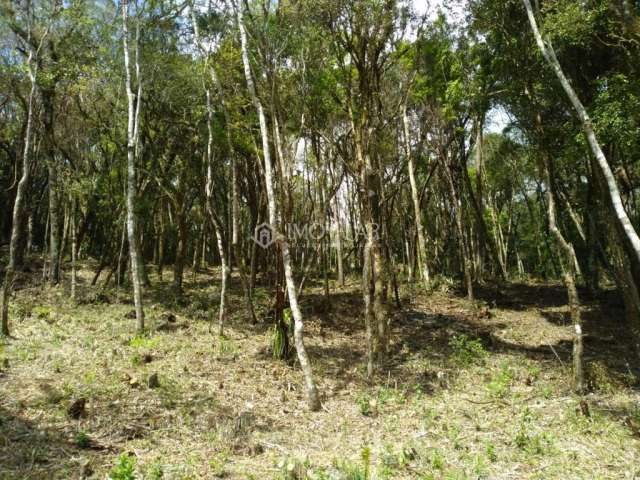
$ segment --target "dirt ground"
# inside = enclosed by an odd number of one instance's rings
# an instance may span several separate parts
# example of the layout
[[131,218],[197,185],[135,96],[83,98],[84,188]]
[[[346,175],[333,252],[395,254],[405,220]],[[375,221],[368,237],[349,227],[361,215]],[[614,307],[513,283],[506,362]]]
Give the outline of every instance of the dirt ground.
[[[364,365],[365,341],[359,285],[353,280],[324,299],[321,285],[308,284],[302,299],[307,344],[324,405],[320,413],[307,412],[299,366],[273,359],[269,350],[272,328],[268,321],[254,326],[247,322],[238,279],[232,281],[228,322],[223,340],[209,333],[209,314],[217,311],[218,279],[214,271],[187,275],[184,299],[176,300],[168,274],[146,291],[147,317],[152,328],[148,335],[136,335],[129,294],[110,289],[98,296],[99,287],[90,287],[91,269],[82,271],[78,305],[70,300],[68,286],[51,288],[23,281],[11,306],[13,338],[0,346],[0,479],[138,478],[195,479],[383,479],[629,479],[640,478],[640,398],[635,361],[624,325],[624,311],[614,291],[606,291],[592,299],[584,291],[585,346],[590,392],[581,398],[570,392],[571,333],[563,290],[558,284],[520,283],[478,289],[479,304],[471,305],[445,280],[429,296],[416,287],[401,290],[401,308],[392,308],[392,340],[389,358],[372,383],[366,381]],[[269,287],[255,290],[258,315],[265,319],[274,297]]]

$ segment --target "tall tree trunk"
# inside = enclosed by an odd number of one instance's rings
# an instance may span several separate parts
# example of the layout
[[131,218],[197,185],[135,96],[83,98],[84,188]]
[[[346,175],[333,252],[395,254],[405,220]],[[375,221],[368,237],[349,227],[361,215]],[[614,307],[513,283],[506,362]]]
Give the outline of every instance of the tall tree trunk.
[[59,264],[64,263],[68,240],[69,234],[70,224],[69,205],[65,204],[63,211],[62,234],[59,251],[59,258],[58,260]]
[[160,228],[159,226],[158,243],[158,248],[157,273],[160,281],[162,282],[163,278],[164,259],[165,249],[165,224],[164,203],[162,199],[160,201],[159,220]]
[[77,248],[76,215],[76,200],[72,200],[72,205],[70,215],[70,222],[71,244],[71,299],[75,301],[76,299],[77,275],[76,267],[77,257]]
[[48,171],[49,193],[49,268],[48,277],[50,284],[57,285],[60,280],[60,231],[58,179],[57,167],[55,164],[55,153],[49,157],[47,167]]
[[207,175],[206,186],[207,208],[210,217],[214,226],[216,238],[221,264],[221,276],[220,299],[218,318],[218,336],[223,336],[224,332],[224,321],[226,317],[226,290],[227,280],[229,272],[227,258],[227,253],[224,246],[222,225],[214,208],[213,187],[213,110],[211,102],[211,97],[209,89],[206,89],[208,140],[206,155],[207,161]]
[[219,228],[214,229],[221,262],[221,275],[220,298],[218,316],[217,334],[221,337],[224,335],[224,325],[227,317],[226,304],[226,297],[227,283],[230,269],[229,269],[226,250],[224,246],[223,236]]
[[276,204],[275,186],[273,180],[273,170],[271,159],[267,124],[264,109],[257,94],[251,71],[248,54],[247,37],[244,25],[242,8],[240,5],[237,10],[237,18],[240,34],[244,72],[249,92],[258,116],[262,141],[263,154],[265,165],[265,181],[267,193],[270,226],[277,237],[281,247],[287,288],[291,310],[294,320],[294,338],[297,354],[305,381],[309,407],[313,412],[320,409],[320,400],[310,364],[304,343],[303,334],[304,325],[301,311],[298,304],[296,288],[292,268],[288,242],[285,237],[278,236],[279,217]]
[[[473,301],[475,298],[473,285],[471,253],[468,244],[463,223],[463,218],[462,203],[460,200],[459,195],[453,180],[453,174],[446,162],[446,158],[442,165],[442,169],[445,177],[448,183],[456,230],[459,243],[464,280],[466,287],[468,300]],[[462,172],[462,175],[467,175],[466,172]]]
[[181,211],[181,205],[175,205],[175,218],[177,230],[177,240],[174,263],[173,278],[174,285],[177,295],[182,295],[183,291],[184,269],[185,261],[187,253],[188,241],[188,230],[187,221],[185,213]]
[[32,251],[33,245],[34,223],[34,216],[33,212],[29,212],[27,224],[27,228],[28,230],[27,235],[26,252],[29,253]]
[[336,194],[335,203],[335,217],[336,233],[335,237],[336,251],[336,256],[338,279],[338,284],[343,287],[345,286],[345,281],[343,261],[342,235],[341,230],[341,220],[340,215],[339,200]]
[[[235,151],[231,136],[231,119],[224,98],[224,93],[214,66],[209,65],[209,74],[213,84],[217,89],[222,99],[221,104],[226,126],[225,131],[228,150],[231,157],[231,176],[232,180],[231,191],[231,253],[227,255],[229,272],[232,267],[231,257],[235,258],[235,262],[238,269],[243,290],[247,311],[252,323],[258,323],[253,303],[251,288],[243,261],[243,257],[239,237],[239,224],[238,175]],[[213,113],[211,102],[211,92],[204,81],[209,121],[208,128],[209,141],[207,153],[209,160],[211,156],[211,143],[213,139],[213,135],[211,122]],[[191,14],[197,48],[206,56],[206,62],[209,63],[209,57],[202,47],[195,11],[192,7]],[[223,315],[223,300],[221,296],[220,315]],[[207,206],[212,207],[213,205],[210,201]],[[226,277],[224,281],[226,286]]]
[[[9,259],[4,278],[0,298],[0,336],[10,336],[8,312],[10,291],[12,288],[16,265],[17,251],[21,240],[27,192],[29,187],[31,168],[31,148],[34,104],[36,95],[37,53],[26,41],[29,51],[27,63],[31,87],[27,107],[27,123],[25,131],[22,165],[22,174],[17,189],[13,207],[12,226],[9,253]],[[29,28],[29,37],[32,32]],[[44,40],[44,35],[41,44]]]
[[583,340],[580,304],[575,281],[577,260],[573,245],[565,239],[557,224],[557,218],[554,194],[555,188],[554,180],[551,174],[551,161],[547,153],[542,152],[542,169],[544,180],[547,186],[547,211],[550,231],[555,238],[558,246],[562,276],[567,292],[571,318],[574,329],[573,346],[573,384],[575,391],[579,393],[584,390],[583,355]]
[[581,123],[590,147],[604,178],[616,218],[626,238],[632,249],[636,262],[640,263],[640,238],[632,224],[624,207],[615,177],[598,141],[589,115],[563,71],[550,41],[544,41],[541,35],[530,0],[523,0],[536,42],[543,56],[552,68],[576,112]]
[[408,163],[408,167],[412,201],[413,205],[415,226],[418,240],[418,258],[420,266],[420,270],[425,287],[429,290],[430,280],[430,275],[427,256],[427,250],[422,220],[422,216],[420,204],[419,195],[414,169],[413,156],[411,152],[409,128],[406,101],[403,107],[403,121],[404,137],[405,153]]
[[[136,201],[136,168],[135,163],[136,141],[136,116],[135,109],[140,108],[135,106],[136,102],[141,102],[140,98],[136,99],[132,90],[129,53],[128,12],[128,0],[123,0],[122,5],[123,39],[126,90],[128,103],[127,154],[127,232],[129,247],[131,270],[131,277],[136,315],[137,331],[144,331],[144,313],[142,299],[142,286],[140,281],[137,236],[137,223],[135,207]],[[140,83],[140,77],[136,80]]]

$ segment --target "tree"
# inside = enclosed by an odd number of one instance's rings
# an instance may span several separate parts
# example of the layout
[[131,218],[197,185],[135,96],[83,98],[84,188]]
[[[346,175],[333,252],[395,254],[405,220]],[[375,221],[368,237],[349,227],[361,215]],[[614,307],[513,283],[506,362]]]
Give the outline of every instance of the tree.
[[281,233],[280,226],[280,216],[277,205],[270,150],[268,130],[264,108],[256,90],[249,61],[247,36],[244,24],[244,15],[241,7],[237,7],[237,20],[242,49],[242,58],[247,86],[255,109],[258,116],[262,141],[262,153],[264,161],[264,173],[267,195],[269,222],[277,237],[277,241],[281,251],[286,283],[290,306],[294,322],[294,338],[297,355],[305,380],[309,409],[316,412],[320,407],[320,400],[313,376],[310,363],[307,355],[303,336],[304,326],[301,312],[298,302],[288,241]]
[[[139,130],[139,116],[141,101],[141,88],[140,68],[137,53],[135,69],[138,86],[138,95],[134,96],[132,88],[129,45],[128,15],[129,5],[128,0],[123,0],[122,5],[123,46],[125,73],[125,80],[128,108],[127,147],[127,192],[126,196],[127,214],[126,224],[129,249],[131,274],[137,326],[138,331],[143,331],[145,326],[142,298],[142,288],[139,268],[140,266],[137,231],[136,204],[136,152]],[[139,51],[139,22],[136,28],[136,51]]]

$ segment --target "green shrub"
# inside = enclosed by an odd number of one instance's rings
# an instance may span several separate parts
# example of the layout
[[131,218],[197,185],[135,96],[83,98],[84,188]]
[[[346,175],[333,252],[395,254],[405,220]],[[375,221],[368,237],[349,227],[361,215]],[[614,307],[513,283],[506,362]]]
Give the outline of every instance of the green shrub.
[[369,396],[368,394],[364,393],[358,396],[357,401],[360,411],[363,416],[374,416],[377,412],[377,401]]
[[509,391],[511,383],[513,379],[513,373],[509,367],[506,364],[501,367],[500,371],[493,376],[491,380],[487,385],[487,390],[494,396],[502,398],[506,396]]
[[129,341],[129,346],[134,348],[147,349],[153,349],[158,345],[159,341],[157,338],[151,338],[145,334],[138,334]]
[[78,431],[75,436],[74,441],[77,447],[82,448],[84,449],[89,447],[91,443],[91,440],[89,436],[83,431]]
[[108,480],[136,480],[135,471],[136,461],[135,457],[125,454],[121,454],[118,458],[116,465],[111,469],[108,475]]
[[465,367],[482,360],[486,355],[487,353],[479,339],[470,339],[466,334],[461,334],[459,335],[454,335],[449,342],[449,346],[453,351],[453,360],[457,365]]
[[490,442],[489,441],[486,445],[485,450],[488,460],[493,463],[497,461],[497,455],[494,444]]
[[157,462],[154,462],[149,466],[147,470],[147,474],[146,478],[150,479],[151,480],[159,480],[163,478],[164,476],[164,471],[161,464]]

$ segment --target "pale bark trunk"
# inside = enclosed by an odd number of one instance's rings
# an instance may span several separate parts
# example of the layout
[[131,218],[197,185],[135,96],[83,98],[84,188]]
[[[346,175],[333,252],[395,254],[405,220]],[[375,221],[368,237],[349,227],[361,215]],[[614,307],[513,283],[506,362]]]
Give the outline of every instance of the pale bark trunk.
[[[226,138],[232,163],[231,210],[231,252],[227,255],[222,242],[220,226],[215,224],[215,217],[213,210],[213,200],[212,191],[208,190],[207,210],[214,224],[216,231],[218,248],[222,263],[221,284],[221,294],[219,312],[219,335],[223,335],[223,322],[226,317],[226,306],[225,302],[226,286],[231,267],[231,256],[235,256],[244,294],[247,311],[252,323],[257,323],[256,315],[246,274],[242,261],[242,256],[238,236],[238,217],[239,213],[237,183],[237,169],[230,129],[231,123],[229,114],[223,101],[222,107],[226,123]],[[204,85],[206,97],[208,120],[207,168],[208,172],[207,182],[211,189],[213,188],[213,180],[212,165],[213,129],[212,131],[213,109],[211,102],[211,90]],[[203,51],[195,12],[192,8],[191,14],[197,48]],[[212,82],[222,96],[223,91],[214,67],[209,65],[209,72]],[[206,239],[202,243],[206,245]],[[209,59],[207,55],[207,64]]]
[[373,289],[371,259],[371,255],[373,235],[368,232],[372,231],[371,225],[367,225],[367,233],[366,242],[363,249],[362,284],[364,304],[364,309],[367,351],[367,378],[371,379],[373,375],[375,366],[375,343],[374,322],[375,318],[372,307]]
[[[137,241],[137,227],[135,207],[136,187],[136,169],[135,164],[136,142],[136,110],[140,108],[135,106],[136,99],[132,90],[129,54],[128,23],[128,0],[122,1],[123,42],[126,88],[128,102],[127,155],[127,231],[129,247],[131,270],[131,277],[136,315],[137,328],[139,332],[144,330],[144,313],[142,301],[142,289],[139,272],[139,263]],[[139,73],[139,64],[135,68]],[[139,97],[136,102],[140,103],[141,99]],[[136,81],[140,82],[139,76]]]
[[279,222],[273,178],[273,170],[269,147],[268,131],[264,109],[258,97],[252,75],[249,61],[247,39],[243,18],[242,7],[238,7],[237,18],[240,34],[244,72],[249,92],[258,116],[262,141],[263,154],[265,165],[265,181],[267,192],[269,219],[272,228],[274,229],[282,250],[282,255],[285,272],[285,277],[291,310],[294,320],[294,338],[297,354],[305,381],[309,407],[313,411],[320,409],[320,402],[311,367],[306,351],[303,338],[303,331],[304,325],[301,310],[299,308],[288,243],[285,237],[278,236],[277,230]]
[[335,205],[335,215],[336,233],[335,237],[336,249],[336,256],[338,276],[338,285],[345,287],[345,281],[343,261],[342,234],[341,233],[341,220],[340,215],[339,202],[336,194]]
[[413,205],[415,226],[418,240],[418,258],[423,281],[428,291],[430,283],[430,274],[428,265],[426,241],[425,242],[424,229],[422,223],[422,217],[419,198],[419,194],[415,177],[413,158],[411,153],[409,129],[409,124],[405,104],[403,108],[403,119],[404,137],[405,153],[408,163],[408,167],[412,201]]
[[221,261],[221,275],[220,298],[218,317],[218,328],[217,333],[221,338],[224,334],[224,325],[227,317],[226,308],[226,299],[227,281],[229,273],[229,268],[227,262],[227,255],[224,246],[222,235],[218,228],[215,228],[215,232],[218,249]]
[[211,102],[211,97],[209,89],[206,89],[207,122],[208,132],[208,141],[206,154],[207,162],[207,175],[206,186],[207,208],[208,212],[214,226],[218,249],[221,262],[221,283],[220,300],[218,318],[218,335],[223,337],[224,331],[224,321],[226,317],[226,287],[228,274],[227,257],[224,245],[221,227],[218,223],[216,214],[214,210],[213,187],[213,119],[213,110]]
[[616,218],[633,250],[637,261],[640,262],[640,239],[625,210],[614,175],[597,139],[590,117],[562,69],[549,40],[545,43],[539,30],[532,5],[530,0],[523,0],[536,42],[542,54],[555,73],[566,94],[575,110],[584,130],[589,145],[604,178]]
[[27,238],[26,249],[26,253],[30,253],[33,247],[33,243],[34,223],[34,217],[33,212],[30,212],[28,218],[28,223],[27,221],[28,227]]
[[50,227],[50,216],[48,212],[45,224],[45,229],[43,241],[42,260],[43,265],[42,266],[42,277],[43,285],[47,281],[48,271],[48,262],[47,258],[48,246],[48,235]]
[[157,273],[160,281],[162,282],[163,278],[164,258],[165,228],[165,224],[164,203],[161,198],[160,203],[159,220],[160,226],[158,242],[158,254]]
[[57,285],[60,279],[60,259],[59,255],[60,249],[59,201],[58,188],[58,180],[57,169],[53,155],[48,161],[49,201],[49,257],[50,263],[48,277],[50,284]]
[[76,220],[76,205],[74,199],[71,209],[70,227],[71,239],[71,299],[76,300],[77,276],[76,266],[77,256],[77,243]]
[[577,261],[573,245],[565,239],[557,224],[557,218],[554,194],[553,178],[550,173],[550,159],[543,153],[543,170],[544,180],[547,185],[547,211],[550,231],[554,236],[559,248],[560,264],[563,278],[567,291],[571,318],[574,329],[573,346],[573,387],[579,393],[584,390],[583,355],[583,345],[582,326],[579,299],[575,282]]
[[177,228],[177,243],[175,255],[173,274],[173,281],[175,289],[177,295],[182,295],[183,291],[184,273],[185,261],[187,252],[188,240],[188,229],[186,215],[182,210],[182,206],[178,202],[174,202],[175,221]]

